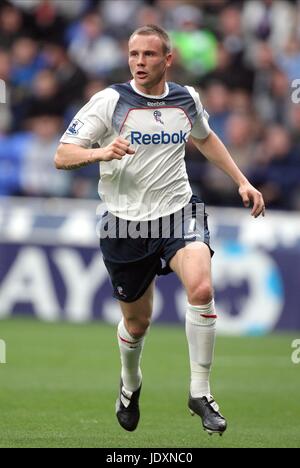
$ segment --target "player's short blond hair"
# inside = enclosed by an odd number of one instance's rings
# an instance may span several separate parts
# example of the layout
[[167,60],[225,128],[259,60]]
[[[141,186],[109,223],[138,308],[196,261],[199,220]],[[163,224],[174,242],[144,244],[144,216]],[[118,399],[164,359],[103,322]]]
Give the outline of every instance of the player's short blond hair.
[[151,24],[140,27],[131,34],[129,41],[133,36],[138,35],[154,35],[158,36],[161,40],[162,41],[163,53],[167,55],[171,52],[171,43],[170,38],[168,34],[164,29],[159,26]]

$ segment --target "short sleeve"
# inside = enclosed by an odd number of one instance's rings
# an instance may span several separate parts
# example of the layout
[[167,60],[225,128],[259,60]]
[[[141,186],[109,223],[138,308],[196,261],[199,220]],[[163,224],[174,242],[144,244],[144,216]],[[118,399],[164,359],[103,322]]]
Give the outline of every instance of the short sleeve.
[[61,143],[69,143],[76,144],[85,148],[89,148],[103,138],[107,132],[111,131],[113,113],[119,98],[119,93],[111,88],[107,88],[94,95],[88,103],[77,113],[60,140]]
[[200,139],[204,139],[208,137],[211,131],[208,121],[209,119],[209,115],[203,107],[199,95],[193,87],[187,86],[186,87],[194,100],[197,112],[197,116],[191,131],[191,135],[196,138]]

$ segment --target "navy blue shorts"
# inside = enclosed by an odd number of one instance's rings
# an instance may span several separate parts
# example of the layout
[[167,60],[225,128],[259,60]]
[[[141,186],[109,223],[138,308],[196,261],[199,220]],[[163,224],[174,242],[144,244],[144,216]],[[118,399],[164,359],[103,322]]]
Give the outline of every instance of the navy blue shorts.
[[113,289],[113,296],[120,301],[129,302],[134,302],[144,294],[156,275],[165,275],[172,272],[169,263],[178,250],[184,247],[191,242],[201,241],[207,244],[212,256],[214,252],[210,247],[210,237],[204,203],[197,196],[193,195],[188,205],[172,215],[160,218],[154,221],[135,222],[122,220],[108,212],[104,213],[101,221],[100,244],[104,262],[110,277]]

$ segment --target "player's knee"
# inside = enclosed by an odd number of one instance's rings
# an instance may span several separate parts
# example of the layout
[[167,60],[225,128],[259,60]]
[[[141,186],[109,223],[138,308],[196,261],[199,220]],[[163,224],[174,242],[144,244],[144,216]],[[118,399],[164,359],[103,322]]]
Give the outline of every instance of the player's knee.
[[204,281],[191,288],[191,289],[188,293],[188,302],[193,305],[206,304],[207,304],[212,301],[213,295],[213,289],[210,281]]
[[130,319],[126,321],[126,328],[131,336],[134,338],[140,338],[145,335],[150,325],[150,319],[144,318],[143,319],[139,318],[140,319]]
[[214,298],[210,302],[204,305],[193,305],[189,303],[188,304],[186,318],[187,324],[199,326],[205,326],[211,327],[215,326],[217,317],[215,307]]

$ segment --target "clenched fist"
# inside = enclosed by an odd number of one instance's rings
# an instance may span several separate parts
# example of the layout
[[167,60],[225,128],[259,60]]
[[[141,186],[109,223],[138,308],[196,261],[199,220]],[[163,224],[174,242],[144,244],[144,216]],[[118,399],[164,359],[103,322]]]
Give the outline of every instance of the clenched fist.
[[117,137],[113,142],[106,147],[101,149],[102,151],[102,155],[101,160],[104,161],[109,161],[114,159],[118,159],[120,160],[127,154],[131,155],[135,154],[135,150],[130,147],[130,143],[125,139],[121,137]]

